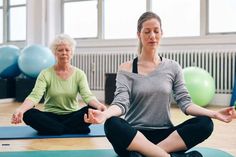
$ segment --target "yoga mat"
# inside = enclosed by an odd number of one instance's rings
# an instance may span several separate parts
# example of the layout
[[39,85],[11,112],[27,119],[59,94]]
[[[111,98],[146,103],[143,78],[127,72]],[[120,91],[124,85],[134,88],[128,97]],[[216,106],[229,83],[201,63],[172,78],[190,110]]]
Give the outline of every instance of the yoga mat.
[[4,127],[0,127],[0,140],[15,139],[33,139],[52,138],[63,138],[82,137],[105,137],[104,129],[103,125],[99,125],[101,124],[97,125],[92,125],[90,126],[91,132],[88,134],[74,134],[56,135],[38,135],[36,130],[28,126],[20,126],[8,127],[10,126]]
[[196,150],[200,152],[203,156],[204,157],[234,157],[234,156],[224,151],[218,149],[205,147],[195,147],[190,150],[188,151],[195,150]]
[[[68,150],[50,151],[25,151],[7,152],[0,152],[0,156],[3,157],[118,157],[114,151],[115,150],[109,149],[100,149],[96,150]],[[203,156],[204,157],[234,157],[234,156],[224,151],[218,149],[202,147],[195,147],[190,150],[196,150],[200,152]]]
[[3,157],[118,157],[114,151],[110,149],[100,149],[98,150],[69,150],[51,151],[29,151],[11,152],[0,152],[0,156]]

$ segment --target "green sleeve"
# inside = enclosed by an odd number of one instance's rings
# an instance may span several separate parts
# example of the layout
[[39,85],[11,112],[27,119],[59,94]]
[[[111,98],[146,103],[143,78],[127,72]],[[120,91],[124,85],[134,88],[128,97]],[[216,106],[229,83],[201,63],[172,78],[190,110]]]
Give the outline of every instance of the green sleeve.
[[92,93],[89,87],[87,80],[87,78],[84,72],[81,74],[80,82],[79,80],[79,86],[78,84],[79,88],[79,92],[83,100],[87,105],[89,103],[87,102],[91,102],[90,101],[95,99],[96,101],[96,98]]
[[45,73],[46,72],[42,71],[37,78],[35,85],[32,91],[27,97],[26,99],[28,99],[34,102],[35,103],[39,103],[39,102],[43,96],[46,90],[47,85],[45,75]]

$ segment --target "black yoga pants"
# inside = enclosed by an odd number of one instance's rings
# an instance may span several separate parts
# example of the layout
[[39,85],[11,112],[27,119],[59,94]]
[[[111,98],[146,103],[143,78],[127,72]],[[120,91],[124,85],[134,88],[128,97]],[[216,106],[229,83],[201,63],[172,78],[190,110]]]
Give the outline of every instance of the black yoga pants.
[[[168,137],[170,134],[176,130],[181,137],[185,143],[188,149],[189,149],[200,143],[206,139],[210,136],[213,130],[213,124],[212,120],[208,117],[204,116],[198,116],[200,117],[195,117],[188,120],[174,127],[168,129],[146,130],[138,130],[139,131],[149,140],[153,143],[156,144]],[[127,149],[129,145],[137,133],[137,129],[133,128],[130,124],[123,119],[116,117],[110,117],[105,123],[105,132],[108,139],[113,146],[114,149],[117,154],[122,157],[128,157],[130,152]]]
[[57,135],[68,134],[85,133],[89,133],[90,131],[89,126],[90,124],[84,122],[84,114],[89,112],[88,111],[89,106],[86,106],[77,111],[64,115],[59,115],[49,112],[44,112],[37,109],[33,108],[29,110],[24,113],[23,120],[25,123],[33,128],[38,131],[38,134],[45,135]]

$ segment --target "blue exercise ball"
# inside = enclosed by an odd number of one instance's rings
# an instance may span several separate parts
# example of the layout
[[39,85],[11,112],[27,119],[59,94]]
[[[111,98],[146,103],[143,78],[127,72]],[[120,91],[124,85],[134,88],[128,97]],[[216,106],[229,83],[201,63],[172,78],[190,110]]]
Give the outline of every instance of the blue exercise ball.
[[13,78],[19,75],[21,72],[18,66],[18,60],[20,53],[20,52],[19,48],[13,45],[5,45],[0,47],[0,77],[3,78]]
[[38,45],[30,45],[26,47],[21,51],[21,55],[19,56],[18,63],[20,70],[27,76],[32,78],[36,78],[41,71],[42,70],[55,64],[55,58],[53,54],[50,49],[44,46]]
[[215,94],[215,82],[213,78],[208,72],[203,69],[196,67],[188,67],[183,69],[183,73],[186,86],[188,90],[193,102],[196,104],[200,106],[206,106],[212,99]]

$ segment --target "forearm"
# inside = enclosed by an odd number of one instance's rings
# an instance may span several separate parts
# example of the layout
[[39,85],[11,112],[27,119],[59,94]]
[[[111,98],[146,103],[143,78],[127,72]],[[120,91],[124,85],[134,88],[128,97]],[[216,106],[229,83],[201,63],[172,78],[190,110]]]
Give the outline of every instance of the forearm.
[[28,99],[25,99],[21,106],[16,109],[19,110],[24,113],[25,112],[30,109],[34,107],[35,103],[32,101]]
[[89,107],[90,106],[97,109],[100,108],[98,107],[104,105],[97,100],[98,99],[94,99],[88,102]]
[[117,116],[117,117],[121,116],[122,112],[121,108],[116,105],[114,105],[110,106],[106,111],[104,111],[105,116],[106,114],[106,119],[107,119],[113,116]]
[[207,109],[194,104],[192,104],[186,109],[186,113],[193,116],[207,116],[213,118],[215,118],[216,112],[216,111],[209,110]]

